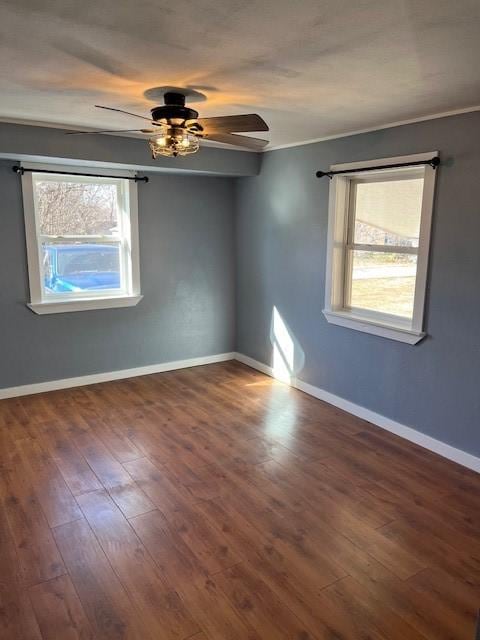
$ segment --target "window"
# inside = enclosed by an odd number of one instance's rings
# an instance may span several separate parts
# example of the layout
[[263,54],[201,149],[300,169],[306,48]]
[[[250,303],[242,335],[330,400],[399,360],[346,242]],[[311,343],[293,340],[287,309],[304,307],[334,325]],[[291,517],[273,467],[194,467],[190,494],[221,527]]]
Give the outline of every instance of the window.
[[[82,169],[34,165],[22,165],[31,170],[22,174],[22,181],[30,288],[30,308],[40,314],[135,305],[141,300],[139,276],[137,214],[137,194],[135,181],[126,179],[133,174],[125,173],[125,177],[92,177],[81,174]],[[72,171],[77,175],[63,175],[54,171]],[[48,173],[35,172],[35,169],[48,169]]]
[[[435,175],[437,171],[429,165],[381,170],[376,169],[335,175],[331,181],[330,188],[326,296],[324,314],[329,322],[350,328],[413,344],[424,338],[423,317]],[[349,170],[385,164],[395,164],[429,160],[438,154],[434,152],[406,157],[383,159],[368,162],[330,166],[331,171]]]

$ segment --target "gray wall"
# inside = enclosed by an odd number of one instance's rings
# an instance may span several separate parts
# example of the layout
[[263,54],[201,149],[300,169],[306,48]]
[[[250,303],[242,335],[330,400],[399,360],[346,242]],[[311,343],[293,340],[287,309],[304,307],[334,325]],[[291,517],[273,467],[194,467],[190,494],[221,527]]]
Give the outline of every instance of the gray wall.
[[[236,349],[270,365],[272,348],[270,337],[272,310],[275,305],[294,339],[299,378],[474,454],[480,455],[479,415],[480,331],[480,252],[477,245],[480,234],[480,113],[472,113],[263,154],[261,174],[253,178],[201,177],[198,173],[251,176],[259,172],[259,155],[215,150],[187,165],[189,175],[150,173],[151,183],[139,186],[139,214],[142,290],[145,296],[138,307],[37,316],[24,305],[29,296],[20,179],[11,172],[12,160],[0,160],[0,388],[224,352]],[[328,180],[316,180],[314,172],[331,164],[433,150],[439,150],[444,161],[438,175],[426,317],[427,339],[414,347],[328,324],[321,312],[324,299]],[[121,160],[125,166],[143,166],[144,149],[137,140],[95,137],[75,140],[75,146],[60,132],[17,125],[0,125],[0,156],[66,158],[109,163]]]
[[137,307],[39,316],[24,306],[28,298],[28,281],[20,178],[11,171],[12,161],[2,160],[0,167],[0,388],[164,362],[231,351],[234,343],[233,181],[226,178],[150,174],[149,184],[139,184],[139,221],[141,282],[144,298]]
[[[270,365],[272,352],[270,337],[272,309],[276,307],[295,339],[301,379],[473,454],[480,453],[480,116],[477,112],[328,141],[264,154],[260,177],[237,179],[237,350]],[[317,169],[326,169],[332,163],[364,160],[434,150],[441,152],[443,163],[438,174],[434,215],[426,321],[427,338],[415,347],[329,324],[323,316],[329,179],[318,180],[314,174]]]

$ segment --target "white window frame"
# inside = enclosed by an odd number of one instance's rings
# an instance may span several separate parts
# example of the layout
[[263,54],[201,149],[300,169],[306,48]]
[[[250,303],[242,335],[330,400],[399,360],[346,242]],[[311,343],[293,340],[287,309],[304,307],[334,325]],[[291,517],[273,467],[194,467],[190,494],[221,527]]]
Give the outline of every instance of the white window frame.
[[[350,189],[354,180],[386,177],[405,176],[415,168],[409,167],[395,169],[375,170],[375,166],[426,161],[438,155],[437,151],[425,153],[377,159],[368,161],[330,165],[330,171],[340,171],[362,169],[372,167],[371,171],[334,175],[330,182],[325,299],[324,315],[329,323],[413,345],[422,340],[426,334],[424,330],[424,313],[434,195],[436,170],[428,164],[419,167],[424,179],[419,241],[417,256],[417,269],[414,298],[414,307],[412,320],[365,309],[347,308],[344,303],[347,284],[347,258],[350,239],[349,235],[350,221]],[[370,245],[363,245],[366,250],[378,250]],[[381,250],[386,251],[390,250],[382,245]],[[410,252],[407,247],[402,252]]]
[[[71,166],[31,163],[21,163],[21,168],[30,169],[22,174],[22,186],[30,296],[30,301],[26,304],[31,310],[40,315],[47,314],[134,306],[138,304],[143,297],[140,292],[139,244],[138,233],[138,200],[136,181],[125,179],[136,175],[132,171],[105,170],[94,167],[75,167]],[[89,182],[94,183],[100,181],[118,185],[120,211],[120,223],[122,230],[120,245],[122,256],[121,262],[123,289],[92,291],[87,293],[51,294],[45,292],[43,284],[42,241],[35,206],[35,196],[33,182],[35,170],[49,171],[42,176],[68,181]],[[70,236],[58,237],[58,241],[86,240],[90,243],[112,243],[112,236]],[[99,178],[87,177],[85,173],[98,173]],[[57,172],[71,172],[79,175],[62,175]],[[118,178],[109,177],[113,171]]]

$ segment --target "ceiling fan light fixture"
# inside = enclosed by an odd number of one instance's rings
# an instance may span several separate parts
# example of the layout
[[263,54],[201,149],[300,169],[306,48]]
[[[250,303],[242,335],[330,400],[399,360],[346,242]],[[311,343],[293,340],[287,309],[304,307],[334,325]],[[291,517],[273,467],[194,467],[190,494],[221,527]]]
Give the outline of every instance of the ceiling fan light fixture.
[[246,148],[258,152],[268,145],[268,140],[238,134],[245,132],[269,131],[267,123],[257,114],[244,114],[199,118],[199,112],[185,105],[186,97],[196,93],[191,90],[164,86],[163,91],[164,104],[152,108],[150,117],[134,113],[115,107],[94,105],[99,108],[108,110],[149,121],[152,128],[72,132],[67,132],[67,135],[100,134],[128,132],[149,134],[148,144],[153,158],[184,156],[198,152],[201,140],[206,139],[223,144]]
[[194,134],[181,127],[163,127],[161,131],[157,132],[156,135],[149,139],[149,144],[154,160],[160,156],[169,157],[185,156],[189,154],[196,153],[199,149],[199,140]]

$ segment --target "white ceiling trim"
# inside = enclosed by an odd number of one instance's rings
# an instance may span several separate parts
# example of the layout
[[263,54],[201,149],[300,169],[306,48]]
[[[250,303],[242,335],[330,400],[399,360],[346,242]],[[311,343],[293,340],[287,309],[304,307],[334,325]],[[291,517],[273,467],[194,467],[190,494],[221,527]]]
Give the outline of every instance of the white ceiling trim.
[[443,112],[425,116],[378,125],[367,128],[345,132],[317,138],[291,143],[280,145],[275,145],[267,148],[261,151],[262,153],[282,149],[297,147],[340,138],[372,132],[395,127],[405,125],[417,123],[446,117],[480,111],[480,105],[476,105],[470,107]]
[[[387,123],[357,130],[353,130],[281,145],[274,145],[258,151],[212,142],[207,140],[201,141],[203,145],[241,151],[256,153],[264,153],[272,151],[303,146],[325,141],[382,130],[390,128],[464,114],[480,111],[480,105],[474,105],[474,106],[442,112],[420,117]],[[83,126],[57,123],[0,117],[0,123],[4,123],[43,127],[73,131],[84,131],[87,127]],[[110,135],[114,136],[147,140],[144,136],[126,133],[110,133],[105,135]],[[88,131],[95,131],[96,127],[88,127]]]

